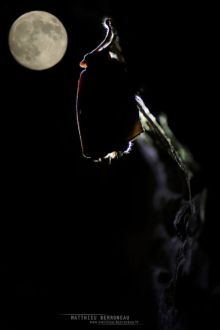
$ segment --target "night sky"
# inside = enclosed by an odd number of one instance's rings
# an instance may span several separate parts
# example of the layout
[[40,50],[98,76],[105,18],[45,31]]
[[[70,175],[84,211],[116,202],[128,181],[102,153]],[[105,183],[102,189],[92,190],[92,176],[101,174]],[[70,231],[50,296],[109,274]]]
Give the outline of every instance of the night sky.
[[[216,74],[216,29],[215,10],[206,4],[193,5],[185,2],[161,3],[152,0],[144,2],[137,0],[133,2],[76,0],[72,1],[28,0],[9,1],[2,0],[0,6],[0,49],[1,169],[2,210],[1,221],[1,277],[0,294],[3,301],[3,329],[18,329],[20,323],[32,329],[43,322],[64,327],[63,321],[56,320],[59,313],[119,313],[134,312],[135,317],[145,318],[147,309],[151,315],[151,292],[146,300],[141,294],[143,273],[138,273],[136,264],[148,254],[143,247],[143,241],[138,239],[151,213],[150,201],[152,181],[148,167],[136,150],[111,166],[97,164],[82,158],[75,113],[77,83],[80,72],[79,64],[84,54],[92,50],[102,41],[105,32],[102,25],[103,17],[112,16],[116,24],[134,89],[141,90],[144,101],[155,116],[164,111],[168,116],[170,126],[180,141],[187,145],[201,166],[199,186],[209,186],[208,221],[202,243],[212,259],[217,258],[217,217],[216,213],[217,175],[217,109],[215,80]],[[21,14],[34,10],[43,10],[52,13],[61,20],[67,31],[69,41],[67,51],[61,62],[52,68],[41,72],[29,70],[21,66],[13,59],[8,47],[8,33],[11,25]],[[148,319],[150,330],[154,322]],[[151,240],[146,233],[146,240]]]

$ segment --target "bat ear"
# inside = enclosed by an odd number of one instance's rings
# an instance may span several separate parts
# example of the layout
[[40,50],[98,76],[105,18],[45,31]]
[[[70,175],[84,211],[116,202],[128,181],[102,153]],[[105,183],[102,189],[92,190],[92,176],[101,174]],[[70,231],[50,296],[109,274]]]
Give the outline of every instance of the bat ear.
[[105,27],[106,31],[106,35],[102,42],[101,42],[95,50],[96,51],[100,51],[109,46],[114,38],[116,31],[115,31],[112,18],[108,17],[103,19],[103,26]]
[[125,62],[119,42],[119,37],[111,19],[107,18],[104,24],[106,31],[106,36],[99,46],[89,53],[85,55],[80,64],[84,69],[81,73],[78,86],[77,97],[77,119],[83,155],[92,159],[103,158],[108,154],[112,153],[116,154],[124,151],[129,147],[129,142],[142,132],[142,127],[139,120],[139,113],[129,80]]

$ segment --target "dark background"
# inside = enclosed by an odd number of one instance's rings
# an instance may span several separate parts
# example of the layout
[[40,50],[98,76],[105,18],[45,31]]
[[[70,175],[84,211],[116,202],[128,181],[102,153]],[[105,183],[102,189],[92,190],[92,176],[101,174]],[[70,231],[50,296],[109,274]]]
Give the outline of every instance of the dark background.
[[[104,16],[111,15],[116,23],[130,74],[137,90],[141,89],[146,104],[155,115],[164,112],[168,115],[170,125],[179,140],[189,147],[201,167],[201,183],[209,189],[206,225],[202,243],[212,262],[218,257],[217,205],[218,139],[217,115],[218,111],[216,76],[217,78],[217,25],[215,9],[206,3],[202,4],[148,1],[123,2],[115,1],[33,1],[1,1],[0,7],[0,62],[1,96],[0,100],[1,118],[1,198],[2,202],[1,231],[1,296],[4,304],[3,315],[9,329],[17,329],[18,324],[36,324],[46,318],[48,322],[58,324],[55,316],[60,313],[89,312],[135,312],[135,316],[145,314],[145,305],[150,315],[151,302],[140,298],[139,278],[135,270],[135,260],[144,256],[144,247],[133,238],[133,243],[125,243],[133,235],[137,237],[147,220],[150,191],[150,176],[147,168],[134,153],[111,167],[94,164],[82,158],[75,116],[75,102],[77,83],[80,71],[79,63],[85,53],[96,47],[105,34],[101,23]],[[40,72],[31,71],[17,64],[11,55],[8,46],[8,33],[11,25],[17,17],[30,10],[46,10],[57,16],[63,23],[67,30],[69,41],[67,52],[61,62],[51,69]],[[139,252],[133,255],[132,245],[137,244]],[[213,272],[216,279],[218,272],[216,265]]]

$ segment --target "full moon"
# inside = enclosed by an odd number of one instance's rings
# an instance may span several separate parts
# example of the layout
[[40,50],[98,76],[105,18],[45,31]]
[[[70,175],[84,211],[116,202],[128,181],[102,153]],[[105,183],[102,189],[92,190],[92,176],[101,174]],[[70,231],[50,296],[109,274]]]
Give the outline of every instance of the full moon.
[[9,32],[9,48],[15,60],[24,67],[34,70],[44,70],[52,67],[58,63],[63,57],[67,48],[68,39],[66,29],[58,18],[48,12],[42,11],[31,11],[21,16],[13,23]]

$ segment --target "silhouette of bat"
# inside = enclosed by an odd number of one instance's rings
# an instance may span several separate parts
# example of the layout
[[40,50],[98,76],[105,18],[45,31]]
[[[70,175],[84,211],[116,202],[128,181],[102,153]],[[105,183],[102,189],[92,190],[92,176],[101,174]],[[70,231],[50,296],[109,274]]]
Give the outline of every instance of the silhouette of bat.
[[104,22],[106,32],[106,36],[99,46],[85,55],[79,66],[85,69],[81,72],[78,84],[76,110],[77,108],[77,119],[83,156],[95,160],[104,158],[111,154],[117,155],[126,151],[129,147],[131,141],[142,132],[142,126],[139,119],[139,112],[129,79],[124,58],[122,54],[118,35],[111,19],[107,18]]

